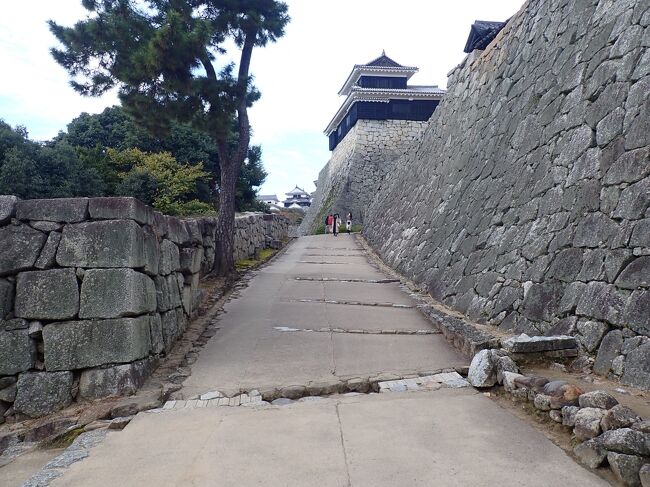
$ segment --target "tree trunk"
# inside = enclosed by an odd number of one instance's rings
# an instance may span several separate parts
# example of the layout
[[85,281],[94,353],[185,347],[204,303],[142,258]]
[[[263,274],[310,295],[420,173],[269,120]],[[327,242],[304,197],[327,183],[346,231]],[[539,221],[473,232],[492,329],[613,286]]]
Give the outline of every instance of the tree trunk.
[[226,276],[234,270],[235,195],[237,179],[242,165],[247,156],[250,139],[250,128],[247,110],[247,99],[250,62],[256,38],[256,30],[247,33],[242,49],[238,75],[238,106],[237,110],[238,126],[238,141],[237,148],[231,157],[227,141],[222,139],[218,143],[218,148],[221,170],[221,181],[219,199],[219,213],[217,223],[217,243],[214,273],[221,276]]
[[217,220],[216,239],[216,251],[214,272],[220,276],[226,276],[234,270],[234,253],[235,249],[234,245],[235,223],[235,188],[240,168],[240,164],[236,164],[235,161],[220,158],[221,168],[219,202],[219,211]]

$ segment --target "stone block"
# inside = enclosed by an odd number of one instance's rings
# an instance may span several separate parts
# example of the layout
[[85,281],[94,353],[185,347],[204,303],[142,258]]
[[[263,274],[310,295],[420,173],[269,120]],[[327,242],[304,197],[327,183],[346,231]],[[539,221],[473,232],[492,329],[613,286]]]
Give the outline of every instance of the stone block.
[[650,337],[650,291],[644,290],[637,290],[632,292],[628,299],[623,312],[622,322],[632,330],[647,337]]
[[182,273],[186,274],[190,274],[199,273],[201,266],[201,262],[203,258],[203,247],[191,247],[189,248],[182,248],[180,251],[180,269]]
[[601,432],[600,424],[605,412],[605,410],[597,408],[583,408],[578,410],[575,416],[574,435],[581,440],[587,440],[599,436]]
[[27,319],[40,320],[60,320],[73,318],[79,312],[79,294],[77,278],[74,269],[53,269],[41,271],[29,271],[18,274],[16,285],[15,312],[16,316]]
[[63,228],[64,224],[59,222],[43,221],[38,221],[30,220],[29,225],[36,230],[41,231],[45,233],[54,232],[59,232]]
[[525,334],[518,335],[520,336],[513,337],[503,342],[504,348],[514,353],[531,353],[573,349],[577,347],[577,343],[574,337],[566,336],[537,336],[531,337]]
[[576,446],[573,451],[579,462],[586,467],[592,469],[596,469],[603,463],[607,456],[607,452],[599,439],[591,439]]
[[0,376],[5,375],[13,375],[28,370],[34,366],[37,354],[35,342],[29,336],[28,329],[22,329],[12,330],[0,329]]
[[87,219],[88,213],[88,198],[58,198],[56,199],[43,199],[25,200],[17,202],[16,207],[16,217],[20,220],[40,220],[57,222],[76,223]]
[[14,298],[15,290],[14,283],[5,279],[0,279],[0,320],[5,319],[13,310]]
[[160,244],[159,274],[164,275],[168,275],[179,270],[180,268],[180,255],[178,246],[169,240],[165,239]]
[[610,409],[617,405],[618,401],[611,395],[603,391],[596,390],[582,394],[579,398],[579,404],[581,408],[591,408]]
[[180,334],[177,318],[176,310],[173,309],[170,311],[161,314],[162,327],[162,331],[165,351],[169,352],[173,343]]
[[640,287],[646,288],[650,286],[650,256],[643,256],[637,258],[627,265],[616,280],[616,286],[626,289],[636,289]]
[[48,324],[43,329],[45,364],[47,371],[69,370],[92,367],[114,363],[122,363],[131,362],[146,357],[151,349],[151,340],[149,324],[149,315],[136,318],[126,318],[103,320],[74,321]]
[[162,328],[162,321],[161,316],[159,313],[150,316],[150,331],[152,346],[152,353],[158,354],[164,351],[164,338]]
[[144,274],[131,269],[88,269],[85,274],[81,289],[81,302],[79,312],[79,318],[114,318],[128,316],[135,316],[156,311],[156,290],[154,282],[151,278]]
[[491,387],[495,385],[497,381],[497,373],[495,361],[491,350],[481,350],[474,356],[470,365],[468,376],[468,380],[472,386],[480,388],[487,387]]
[[0,228],[0,250],[0,276],[4,276],[14,274],[20,271],[32,268],[39,256],[47,237],[44,233],[37,231],[26,225],[9,225],[4,227]]
[[643,389],[650,390],[650,343],[646,343],[630,352],[626,356],[623,376],[621,381],[626,384]]
[[151,358],[146,358],[132,363],[102,368],[95,368],[82,371],[79,383],[79,393],[82,398],[91,399],[96,399],[114,396],[122,396],[135,394],[145,381],[152,371],[155,365],[155,360]]
[[631,408],[618,404],[607,411],[601,422],[601,427],[603,431],[607,431],[622,428],[628,428],[641,419]]
[[167,228],[167,235],[168,239],[177,244],[182,246],[191,244],[190,234],[184,221],[174,217],[166,216]]
[[649,459],[631,455],[612,452],[607,453],[607,460],[616,477],[624,486],[637,487],[641,485],[640,480],[640,470]]
[[564,286],[558,282],[545,282],[538,284],[533,284],[525,295],[522,307],[522,314],[527,318],[536,321],[550,321],[557,312],[562,297],[564,293]]
[[37,269],[43,269],[41,270],[49,269],[55,266],[56,262],[56,254],[62,235],[58,232],[50,232],[48,238],[37,260],[34,265]]
[[612,362],[620,353],[623,342],[623,336],[621,330],[615,330],[608,333],[602,340],[593,368],[594,372],[601,375],[607,375],[611,369]]
[[633,455],[644,456],[650,456],[650,437],[644,433],[630,428],[622,428],[611,430],[604,432],[601,436],[603,446],[609,451]]
[[89,214],[92,219],[105,220],[130,219],[144,225],[149,225],[153,223],[154,218],[153,213],[153,209],[135,198],[131,197],[99,197],[89,199]]
[[89,222],[65,226],[56,259],[58,264],[65,267],[102,267],[115,268],[120,267],[137,268],[145,266],[144,238],[142,228],[132,220],[107,220],[103,221]]
[[650,487],[650,463],[646,463],[641,469],[639,474],[642,487]]
[[9,221],[15,214],[16,208],[16,204],[19,200],[16,196],[10,195],[0,195],[0,225],[5,223]]
[[29,372],[21,374],[18,379],[16,400],[13,405],[16,412],[22,413],[32,417],[40,417],[57,411],[65,407],[71,403],[72,399],[71,393],[73,382],[73,372],[65,371],[63,372]]
[[144,272],[152,276],[158,274],[159,270],[160,252],[160,248],[157,237],[151,227],[148,226],[143,228],[145,261]]
[[580,334],[580,341],[586,351],[593,352],[596,350],[602,339],[608,330],[608,326],[604,323],[593,321],[581,321],[577,323],[577,328]]
[[585,290],[579,299],[576,309],[576,314],[589,317],[598,320],[604,320],[613,323],[618,323],[620,315],[625,305],[625,299],[615,286],[606,284],[601,282],[591,282],[587,286]]

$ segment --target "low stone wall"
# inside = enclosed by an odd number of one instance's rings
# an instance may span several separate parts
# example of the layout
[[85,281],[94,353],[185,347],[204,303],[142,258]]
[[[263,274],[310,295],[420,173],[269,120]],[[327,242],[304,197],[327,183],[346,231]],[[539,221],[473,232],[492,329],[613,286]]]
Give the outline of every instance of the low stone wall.
[[300,234],[310,234],[322,223],[326,214],[339,213],[343,217],[350,211],[353,215],[353,222],[362,224],[365,220],[365,214],[368,204],[381,185],[391,162],[407,152],[410,147],[419,140],[428,122],[399,120],[359,120],[334,150],[330,160],[320,172],[314,199],[304,218],[299,230]]
[[[83,198],[21,201],[12,196],[0,196],[0,375],[0,422],[13,413],[36,417],[58,410],[76,399],[88,399],[133,393],[185,329],[200,299],[199,278],[214,269],[216,218],[181,219],[162,215],[133,198]],[[280,215],[246,214],[236,218],[236,260],[253,256],[263,247],[279,247],[287,234],[288,222]]]

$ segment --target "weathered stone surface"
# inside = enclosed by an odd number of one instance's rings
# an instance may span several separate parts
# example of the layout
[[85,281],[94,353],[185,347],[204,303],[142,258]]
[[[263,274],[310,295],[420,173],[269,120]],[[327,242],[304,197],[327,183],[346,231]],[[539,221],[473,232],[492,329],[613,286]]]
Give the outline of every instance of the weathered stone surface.
[[173,272],[180,270],[180,256],[178,247],[174,243],[167,239],[163,239],[160,244],[160,249],[159,272],[162,275],[167,275]]
[[157,237],[151,227],[146,226],[143,230],[145,263],[144,272],[153,276],[158,274],[160,258],[160,248]]
[[82,221],[87,218],[88,211],[88,199],[84,198],[59,198],[53,199],[23,200],[16,203],[16,217],[21,220],[40,220],[58,222],[76,223]]
[[607,455],[607,460],[611,469],[617,478],[624,486],[637,487],[641,485],[640,480],[640,470],[647,461],[648,460],[641,457],[613,452],[609,452]]
[[579,398],[579,403],[580,407],[585,408],[591,408],[610,409],[618,404],[618,402],[614,397],[607,393],[603,391],[593,391],[582,394]]
[[504,381],[504,373],[507,372],[519,374],[519,369],[515,362],[511,358],[507,356],[503,356],[496,359],[497,382],[501,385]]
[[620,353],[621,348],[623,344],[623,336],[621,330],[615,330],[608,333],[603,339],[598,352],[593,368],[594,372],[601,375],[606,375],[611,369],[612,362]]
[[160,314],[156,313],[156,314],[150,316],[150,331],[152,346],[152,353],[157,354],[161,353],[164,349],[164,338],[162,328],[162,320]]
[[491,350],[481,350],[474,356],[470,365],[468,376],[468,380],[472,386],[481,388],[494,386],[497,381],[497,374],[495,362]]
[[503,374],[503,385],[505,390],[509,392],[514,391],[517,387],[515,381],[518,377],[519,378],[524,376],[520,374],[504,371]]
[[97,368],[84,370],[81,374],[79,385],[79,393],[81,397],[91,399],[97,399],[112,396],[130,395],[135,393],[142,385],[152,370],[156,362],[152,359],[146,359],[123,365],[119,365],[103,368]]
[[35,221],[33,220],[28,223],[33,228],[44,233],[55,232],[59,232],[63,228],[64,224],[59,222],[45,221]]
[[647,337],[650,337],[650,291],[642,290],[635,290],[630,295],[626,304],[623,315],[623,321],[628,328]]
[[650,487],[650,463],[646,463],[641,469],[639,473],[642,487]]
[[562,417],[563,419],[562,424],[565,426],[574,427],[576,420],[576,416],[580,408],[576,406],[566,406],[562,408]]
[[601,433],[601,429],[600,425],[602,418],[605,414],[605,410],[597,408],[582,408],[576,413],[575,417],[574,434],[578,439],[585,440],[597,437]]
[[3,224],[10,220],[15,214],[16,209],[15,209],[17,201],[20,200],[16,196],[10,195],[0,195],[0,224]]
[[0,401],[7,403],[11,403],[15,400],[17,389],[17,385],[13,384],[1,389],[0,390]]
[[592,282],[587,285],[586,290],[581,296],[576,307],[576,312],[578,315],[587,316],[598,320],[602,320],[610,322],[617,322],[619,315],[625,304],[625,301],[620,292],[615,286],[606,284],[599,282]]
[[136,316],[156,310],[156,289],[153,280],[146,275],[131,269],[90,269],[86,272],[81,288],[81,303],[79,313],[79,318],[114,318],[126,316]]
[[596,351],[602,339],[609,329],[608,325],[604,323],[593,321],[581,321],[577,323],[577,328],[580,334],[580,342],[586,351],[591,352]]
[[38,258],[47,238],[45,234],[33,229],[26,225],[9,225],[4,227],[0,228],[0,250],[0,276],[4,276],[14,274],[20,271],[32,268]]
[[543,392],[550,397],[550,402],[549,404],[551,409],[561,409],[567,406],[577,406],[579,397],[584,391],[575,385],[567,383],[562,383],[565,381],[554,381],[544,385]]
[[650,287],[650,256],[643,256],[637,258],[627,265],[616,280],[616,285],[622,288],[629,289],[635,289],[641,287],[647,288]]
[[566,336],[537,336],[531,337],[525,334],[522,334],[504,341],[503,346],[508,350],[514,353],[529,353],[562,350],[576,348],[577,343],[574,337]]
[[73,381],[73,376],[72,372],[65,371],[61,372],[28,372],[20,374],[17,385],[17,394],[14,406],[15,411],[33,417],[39,417],[59,410],[68,405],[72,400],[71,392]]
[[624,371],[622,381],[627,384],[644,389],[650,389],[650,343],[646,343],[632,351],[626,356]]
[[51,232],[48,236],[48,238],[37,260],[34,265],[37,269],[43,269],[41,270],[49,269],[55,266],[56,260],[56,254],[61,238],[61,233],[57,232]]
[[180,270],[185,274],[191,274],[198,273],[200,269],[203,256],[203,247],[195,248],[191,248],[185,248],[181,249],[180,254]]
[[189,245],[191,242],[190,235],[186,225],[183,221],[175,217],[165,216],[168,231],[167,234],[167,238],[173,242],[179,245]]
[[621,429],[610,430],[603,433],[600,437],[605,448],[609,451],[641,456],[650,456],[650,437],[645,433],[628,428],[619,428]]
[[99,220],[131,219],[141,224],[153,224],[153,209],[133,197],[99,197],[99,198],[90,198],[88,207],[91,218]]
[[27,329],[9,331],[0,329],[0,375],[11,375],[28,370],[33,367],[36,359],[36,343],[29,337]]
[[0,320],[2,320],[10,314],[13,310],[14,298],[14,283],[5,279],[0,279]]
[[603,463],[607,456],[607,450],[604,448],[600,439],[591,439],[576,446],[573,451],[579,462],[586,467],[592,469],[596,469]]
[[60,320],[73,318],[79,312],[79,294],[77,278],[74,269],[51,269],[51,270],[23,272],[18,275],[16,285],[15,312],[16,316],[27,319],[44,320]]
[[151,341],[148,315],[137,318],[125,318],[117,319],[52,323],[45,326],[43,332],[45,362],[46,370],[51,371],[76,369],[99,366],[104,364],[129,362],[146,357],[151,349]]
[[105,220],[107,221],[88,222],[65,226],[63,230],[63,236],[58,248],[56,260],[58,264],[65,267],[105,267],[112,268],[121,267],[136,268],[145,266],[144,239],[143,232],[140,226],[132,220]]
[[607,411],[601,422],[601,427],[603,431],[607,431],[622,428],[626,428],[631,426],[636,422],[640,421],[640,417],[631,409],[629,407],[618,404]]
[[536,409],[543,411],[551,411],[551,397],[543,394],[537,394],[535,397],[533,402]]

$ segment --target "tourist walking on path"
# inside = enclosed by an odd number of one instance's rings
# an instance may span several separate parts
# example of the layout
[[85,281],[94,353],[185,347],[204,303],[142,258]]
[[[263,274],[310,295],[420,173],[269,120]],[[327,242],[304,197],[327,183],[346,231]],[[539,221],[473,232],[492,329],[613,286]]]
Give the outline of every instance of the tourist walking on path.
[[334,236],[338,236],[340,223],[341,223],[340,216],[338,213],[334,215],[333,220],[333,228]]
[[331,214],[330,216],[329,214],[325,216],[324,224],[325,226],[325,233],[328,234],[330,233],[330,220]]
[[350,211],[347,215],[346,224],[346,229],[348,234],[352,233],[351,232],[352,226],[352,214]]
[[331,213],[327,217],[326,221],[327,233],[333,233],[333,229],[334,217]]

